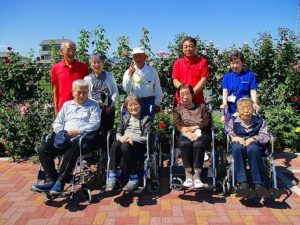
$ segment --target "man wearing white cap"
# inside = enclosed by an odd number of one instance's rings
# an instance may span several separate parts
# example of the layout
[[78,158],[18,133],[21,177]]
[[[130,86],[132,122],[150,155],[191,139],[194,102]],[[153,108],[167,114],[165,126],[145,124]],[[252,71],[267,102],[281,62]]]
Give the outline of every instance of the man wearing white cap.
[[124,91],[128,94],[129,93],[134,93],[138,95],[143,100],[143,104],[142,111],[146,114],[150,115],[154,112],[150,112],[151,106],[153,106],[155,112],[160,111],[160,106],[162,99],[162,91],[159,78],[156,69],[146,64],[147,55],[144,47],[137,47],[133,49],[132,54],[133,60],[130,66],[124,74],[122,83]]

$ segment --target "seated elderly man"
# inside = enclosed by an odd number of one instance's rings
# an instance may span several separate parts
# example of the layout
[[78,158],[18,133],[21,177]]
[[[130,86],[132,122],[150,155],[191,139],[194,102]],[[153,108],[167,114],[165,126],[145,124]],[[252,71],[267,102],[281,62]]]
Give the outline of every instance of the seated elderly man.
[[262,118],[256,115],[253,115],[254,108],[253,107],[253,101],[248,97],[244,97],[239,99],[237,103],[237,114],[232,117],[226,126],[226,130],[230,137],[232,142],[231,145],[232,152],[232,156],[234,160],[235,176],[237,181],[239,185],[238,190],[241,193],[246,193],[249,188],[249,183],[250,179],[247,179],[246,168],[246,158],[248,158],[248,162],[250,169],[252,181],[255,187],[255,190],[259,191],[264,190],[265,181],[264,176],[263,160],[262,157],[264,153],[264,145],[269,142],[270,138],[267,130],[266,123]]
[[[91,151],[96,142],[97,136],[97,131],[100,125],[101,111],[97,102],[88,98],[89,88],[88,83],[83,80],[75,80],[72,84],[72,93],[74,100],[66,101],[58,114],[53,124],[54,133],[52,138],[41,144],[38,150],[39,159],[45,172],[45,183],[42,185],[34,184],[31,189],[41,192],[46,192],[50,191],[50,194],[60,194],[64,189],[64,184],[67,182],[74,167],[78,156],[79,156],[79,148],[78,141],[74,142],[62,141],[63,140],[69,140],[80,135],[87,134],[87,138],[89,141],[83,149],[84,153],[85,154]],[[64,155],[60,168],[58,173],[55,167],[54,158],[59,155]]]

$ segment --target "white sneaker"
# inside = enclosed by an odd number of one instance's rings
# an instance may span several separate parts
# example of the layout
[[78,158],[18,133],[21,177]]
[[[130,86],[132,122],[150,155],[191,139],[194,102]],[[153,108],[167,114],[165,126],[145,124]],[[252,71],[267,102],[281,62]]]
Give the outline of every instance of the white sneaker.
[[194,182],[194,187],[196,188],[200,188],[205,187],[205,183],[204,185],[200,179],[196,179]]
[[183,186],[188,188],[192,186],[193,186],[193,180],[190,178],[188,178],[188,180],[187,178],[183,184]]

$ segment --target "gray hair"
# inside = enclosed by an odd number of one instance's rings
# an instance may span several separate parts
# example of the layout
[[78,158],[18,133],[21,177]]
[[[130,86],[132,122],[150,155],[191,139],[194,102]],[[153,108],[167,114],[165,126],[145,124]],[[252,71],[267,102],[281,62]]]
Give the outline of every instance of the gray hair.
[[85,80],[80,79],[73,81],[72,86],[72,90],[74,90],[78,87],[81,88],[85,88],[89,90],[89,86],[87,81]]
[[94,53],[90,55],[89,58],[89,63],[93,62],[91,61],[95,59],[100,59],[104,64],[104,61],[106,57],[97,53]]
[[244,97],[243,97],[239,99],[238,98],[237,104],[237,108],[239,108],[241,104],[242,103],[246,102],[251,104],[253,107],[254,102],[250,97],[246,96]]
[[141,98],[136,94],[132,93],[131,93],[125,98],[124,105],[124,106],[126,110],[127,108],[128,103],[132,101],[137,101],[141,107],[143,103],[143,102]]
[[63,40],[60,47],[62,51],[65,47],[66,43],[70,43],[70,45],[74,46],[75,50],[76,49],[76,45],[75,42],[74,42],[70,40],[67,39]]

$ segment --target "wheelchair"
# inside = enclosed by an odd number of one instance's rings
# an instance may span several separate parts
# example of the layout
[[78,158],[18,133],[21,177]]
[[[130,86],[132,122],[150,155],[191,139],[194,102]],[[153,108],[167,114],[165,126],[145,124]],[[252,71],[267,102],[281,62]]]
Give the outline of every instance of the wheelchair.
[[[156,131],[152,131],[151,133],[147,134],[146,149],[142,151],[138,156],[137,165],[139,185],[138,189],[133,192],[138,194],[142,193],[146,190],[152,194],[158,192],[160,188],[160,179],[162,168],[163,161],[162,158],[162,148],[159,136]],[[113,131],[108,132],[107,139],[107,156],[108,156],[106,172],[106,184],[108,181],[109,173],[108,175],[110,159],[109,155],[111,145],[115,139],[116,135],[116,130],[111,130]],[[126,177],[123,171],[122,164],[122,158],[121,162],[117,170],[116,185],[116,191],[120,191],[124,185],[126,181]]]
[[[84,196],[86,201],[92,202],[92,194],[90,189],[87,184],[96,179],[102,187],[105,183],[105,163],[107,159],[106,153],[107,152],[103,150],[103,146],[101,142],[101,138],[102,136],[100,131],[100,134],[96,136],[100,139],[97,143],[89,153],[83,154],[83,150],[88,140],[86,139],[87,135],[86,134],[72,138],[70,143],[78,144],[79,148],[79,156],[78,156],[72,172],[65,186],[63,193],[56,195],[52,195],[48,192],[46,192],[47,198],[51,200],[59,197],[63,197],[70,196],[70,199],[73,199],[75,191],[75,186],[79,185],[82,192]],[[34,183],[38,185],[45,181],[45,173],[42,165],[40,164],[36,182]],[[57,170],[59,170],[62,159],[63,156],[57,156],[55,159],[55,165]],[[46,141],[53,137],[54,133],[49,134],[44,136],[44,141]],[[31,187],[31,191],[38,192],[38,191],[32,188]]]
[[[185,193],[187,189],[183,185],[185,178],[185,172],[182,161],[181,156],[180,148],[177,147],[177,143],[179,135],[179,131],[173,128],[172,133],[171,148],[170,157],[170,169],[169,182],[169,186],[171,190],[179,191],[184,190]],[[207,189],[211,190],[216,191],[217,174],[216,159],[216,155],[217,153],[215,148],[214,135],[214,130],[212,126],[211,131],[211,139],[212,137],[211,145],[206,149],[204,163],[201,174],[201,179],[207,182],[207,178],[212,178],[212,182],[206,187],[199,189]]]
[[[223,177],[219,177],[220,181],[217,183],[221,185],[221,191],[223,195],[228,195],[232,193],[236,194],[239,197],[244,197],[250,199],[262,199],[260,198],[269,199],[278,199],[285,193],[288,197],[292,192],[288,189],[278,187],[277,174],[275,166],[274,157],[274,145],[275,137],[270,133],[270,141],[265,146],[265,151],[263,154],[263,162],[265,182],[265,189],[262,191],[251,188],[246,192],[242,193],[238,191],[237,183],[235,179],[235,175],[234,160],[231,154],[231,141],[229,136],[227,133],[227,142],[225,152],[224,150],[222,158],[223,162]],[[249,167],[247,165],[246,171],[247,177],[251,177]],[[253,185],[250,182],[250,187]]]

